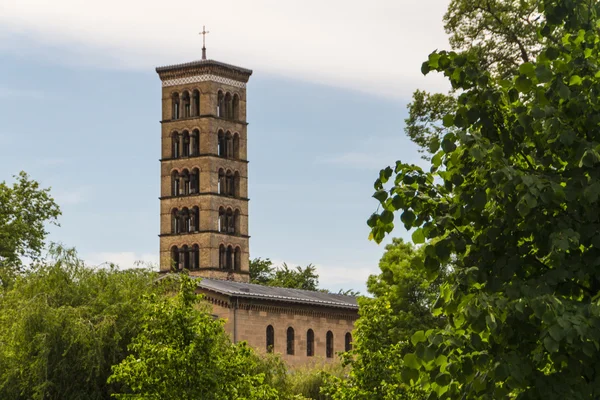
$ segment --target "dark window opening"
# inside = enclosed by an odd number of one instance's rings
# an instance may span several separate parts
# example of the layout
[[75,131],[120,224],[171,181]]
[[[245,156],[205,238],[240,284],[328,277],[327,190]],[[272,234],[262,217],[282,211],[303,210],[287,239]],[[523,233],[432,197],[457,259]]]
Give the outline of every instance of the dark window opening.
[[200,94],[198,90],[194,90],[193,92],[192,99],[193,112],[193,116],[199,116],[200,114]]
[[311,357],[314,356],[314,333],[312,329],[309,329],[307,332],[307,356]]
[[290,355],[294,355],[294,350],[295,352],[294,345],[295,338],[294,335],[294,329],[290,326],[287,330],[287,354]]
[[273,352],[274,348],[274,330],[273,326],[269,325],[266,329],[266,349],[269,353]]
[[350,332],[347,332],[345,335],[345,350],[346,352],[352,350],[352,336]]
[[326,335],[326,357],[329,358],[333,358],[334,352],[334,345],[333,341],[334,339],[332,331],[328,331]]

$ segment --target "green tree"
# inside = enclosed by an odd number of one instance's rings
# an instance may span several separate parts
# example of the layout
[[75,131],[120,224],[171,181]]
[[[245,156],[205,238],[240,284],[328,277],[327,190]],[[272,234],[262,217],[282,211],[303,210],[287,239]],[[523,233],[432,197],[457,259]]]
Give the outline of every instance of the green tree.
[[223,328],[223,321],[214,320],[207,310],[199,304],[200,297],[195,292],[197,283],[184,275],[179,275],[180,290],[174,297],[158,296],[154,293],[147,299],[150,309],[143,319],[141,332],[133,340],[129,347],[132,353],[119,364],[113,367],[113,374],[108,381],[123,383],[127,389],[114,396],[119,399],[159,399],[163,400],[176,399],[224,399],[275,399],[279,397],[276,389],[265,383],[266,373],[256,373],[260,367],[261,361],[245,343],[235,345],[231,343]]
[[[549,37],[553,40],[560,40],[560,31],[552,32],[543,39],[537,34],[544,21],[543,15],[537,10],[542,0],[452,0],[444,17],[444,27],[449,36],[452,50],[471,53],[481,64],[481,69],[487,69],[502,78],[507,79],[517,73],[519,64],[535,59],[541,48],[543,41]],[[418,89],[413,95],[413,99],[409,106],[409,117],[405,121],[405,132],[418,146],[426,159],[436,152],[442,138],[448,133],[455,133],[455,127],[443,125],[442,117],[455,111],[457,106],[455,93],[444,94],[440,93],[431,94]]]
[[60,210],[50,195],[50,189],[41,189],[36,181],[30,179],[26,172],[22,172],[16,177],[16,181],[11,187],[5,182],[0,182],[0,286],[6,286],[22,268],[21,257],[37,258],[42,250],[47,233],[45,229],[45,223],[56,223],[56,219],[60,214]]
[[250,282],[270,286],[318,291],[319,276],[316,272],[316,268],[311,264],[303,268],[300,266],[290,267],[284,262],[281,267],[274,267],[270,259],[256,258],[250,261]]
[[423,392],[409,387],[402,379],[402,374],[405,368],[402,361],[404,355],[415,350],[409,340],[415,332],[441,326],[443,320],[432,315],[431,307],[437,297],[442,276],[430,283],[422,266],[423,249],[415,250],[411,243],[404,243],[402,239],[393,239],[392,243],[386,246],[386,250],[379,263],[381,274],[370,276],[366,286],[373,297],[359,297],[359,312],[360,316],[355,325],[353,351],[344,355],[345,363],[352,367],[348,380],[329,378],[330,385],[326,390],[335,400],[384,399],[419,399],[424,398]]
[[[443,118],[444,124],[457,130],[446,134],[441,141],[441,149],[432,158],[430,171],[400,162],[381,171],[374,193],[384,209],[367,220],[376,242],[393,230],[395,211],[401,211],[400,221],[406,229],[416,229],[412,240],[425,243],[423,264],[431,277],[440,272],[440,265],[452,261],[453,273],[442,286],[433,313],[446,319],[445,328],[416,332],[410,339],[416,350],[403,356],[404,382],[420,385],[435,398],[504,399],[587,399],[600,397],[600,308],[600,251],[599,218],[600,184],[600,105],[597,94],[600,90],[600,39],[597,1],[577,0],[545,0],[538,5],[543,16],[539,32],[541,47],[535,60],[521,61],[514,76],[507,79],[485,69],[478,53],[435,51],[423,65],[423,72],[436,71],[443,73],[458,92],[457,109]],[[566,32],[558,42],[555,35]]]
[[156,275],[144,270],[132,270],[120,271],[114,267],[94,270],[85,267],[72,250],[53,248],[52,253],[54,258],[48,261],[41,261],[31,270],[19,275],[13,285],[0,294],[0,399],[12,399],[57,400],[62,399],[85,400],[108,399],[119,386],[105,383],[111,372],[111,365],[119,362],[128,354],[127,345],[140,329],[143,312],[142,297],[160,288],[151,283]]

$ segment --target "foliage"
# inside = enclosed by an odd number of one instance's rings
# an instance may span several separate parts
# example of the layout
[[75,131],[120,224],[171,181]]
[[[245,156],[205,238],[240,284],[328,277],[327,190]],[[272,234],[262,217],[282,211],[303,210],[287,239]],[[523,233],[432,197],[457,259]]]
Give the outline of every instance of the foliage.
[[140,301],[143,295],[158,289],[151,284],[154,274],[141,270],[119,271],[113,267],[106,269],[92,270],[85,267],[72,251],[56,247],[51,251],[55,259],[39,263],[34,270],[19,276],[11,287],[0,294],[0,399],[87,399],[108,399],[117,386],[106,384],[111,365],[123,359],[127,353],[126,346],[139,329],[143,307]]
[[287,385],[291,392],[302,396],[308,399],[317,400],[329,400],[333,398],[322,390],[326,383],[326,379],[334,378],[341,380],[345,379],[349,370],[338,362],[334,363],[327,363],[302,366],[291,369],[288,375],[288,381]]
[[442,321],[431,314],[431,306],[437,296],[442,276],[432,282],[427,281],[425,270],[421,267],[423,254],[422,249],[415,250],[410,243],[405,243],[400,239],[394,239],[392,243],[386,246],[386,250],[379,263],[382,274],[370,277],[367,284],[369,292],[373,294],[373,298],[359,298],[359,309],[360,317],[355,325],[353,351],[344,355],[345,363],[352,367],[348,381],[330,378],[327,392],[332,394],[332,398],[340,400],[361,399],[423,399],[423,393],[418,389],[411,389],[402,380],[402,373],[406,369],[401,361],[404,355],[415,350],[409,340],[415,332],[440,326]]
[[535,59],[541,48],[537,33],[538,29],[544,21],[543,16],[538,10],[541,0],[451,0],[447,12],[444,17],[444,27],[449,36],[450,46],[455,50],[474,52],[482,70],[491,70],[503,77],[514,75],[517,71],[520,64]]
[[18,179],[11,187],[5,182],[0,182],[0,286],[6,286],[14,277],[15,273],[21,269],[22,265],[21,257],[35,258],[39,256],[44,244],[44,240],[47,234],[44,224],[48,222],[56,224],[56,219],[60,214],[59,208],[49,194],[50,189],[41,189],[36,181],[30,179],[24,171],[14,178]]
[[[432,94],[417,89],[413,94],[413,98],[412,102],[408,104],[409,118],[405,119],[405,132],[410,139],[419,146],[419,152],[428,154],[435,153],[437,147],[439,147],[439,138],[452,129],[443,125],[442,118],[456,108],[456,100],[453,96],[439,93]],[[430,156],[424,155],[425,160]]]
[[129,347],[131,354],[119,364],[113,367],[113,373],[108,382],[120,382],[128,388],[122,393],[114,396],[119,399],[159,399],[163,400],[176,399],[275,399],[279,397],[276,389],[265,383],[265,373],[255,373],[260,366],[261,360],[244,342],[236,345],[231,343],[223,328],[223,321],[214,319],[199,303],[200,296],[195,293],[197,283],[192,279],[184,275],[179,275],[180,289],[176,296],[168,297],[152,294],[145,300],[149,305],[149,309],[142,322],[141,332],[134,338]]
[[[434,312],[447,320],[445,328],[416,332],[410,339],[416,350],[403,356],[403,364],[411,370],[401,376],[406,383],[415,383],[431,392],[431,398],[495,399],[500,398],[535,399],[550,398],[587,399],[600,397],[600,303],[600,249],[599,220],[600,180],[600,105],[597,94],[600,90],[598,2],[579,0],[545,0],[538,10],[544,14],[539,32],[542,46],[535,61],[521,62],[516,76],[504,80],[484,69],[477,53],[433,52],[423,66],[423,72],[436,71],[443,73],[460,93],[457,109],[443,118],[445,126],[457,128],[457,133],[447,133],[441,141],[441,149],[432,158],[430,171],[400,162],[383,170],[375,184],[376,195],[384,210],[368,219],[374,240],[379,241],[394,228],[394,211],[401,211],[400,221],[406,229],[414,229],[413,241],[424,244],[424,267],[434,276],[442,265],[451,260],[455,271],[442,286]],[[567,31],[559,42],[553,37]]]
[[[544,21],[543,15],[537,10],[540,0],[452,0],[444,17],[444,27],[449,36],[452,49],[472,54],[480,64],[482,70],[492,71],[494,75],[507,79],[517,73],[519,64],[535,59],[542,46],[542,39],[537,32]],[[408,105],[409,117],[405,121],[405,132],[419,147],[419,151],[425,154],[424,158],[429,159],[428,154],[435,154],[443,137],[448,133],[456,133],[456,128],[443,123],[442,117],[456,110],[457,106],[455,93],[444,94],[438,93],[432,94],[418,90],[413,95],[413,101]],[[560,29],[556,32],[548,32],[547,36],[556,41],[560,38]]]
[[270,286],[318,291],[318,282],[319,277],[316,273],[316,268],[311,264],[303,268],[299,266],[292,268],[285,263],[280,267],[273,267],[271,259],[256,258],[250,261],[250,279],[251,283],[255,283]]

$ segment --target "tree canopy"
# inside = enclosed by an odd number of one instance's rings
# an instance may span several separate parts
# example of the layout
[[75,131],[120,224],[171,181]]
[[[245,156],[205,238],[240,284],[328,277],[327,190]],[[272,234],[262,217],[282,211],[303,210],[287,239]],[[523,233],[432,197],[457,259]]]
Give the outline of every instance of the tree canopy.
[[445,328],[414,332],[410,340],[416,351],[403,355],[403,382],[423,387],[434,398],[494,399],[499,398],[537,399],[550,398],[588,399],[600,397],[600,302],[600,218],[598,212],[600,196],[600,66],[599,4],[594,0],[548,0],[537,2],[539,49],[535,58],[518,60],[514,74],[507,77],[486,68],[478,52],[435,51],[423,65],[423,73],[434,71],[444,74],[458,94],[456,108],[443,117],[443,124],[450,129],[432,149],[431,169],[427,170],[401,162],[382,170],[375,184],[375,196],[383,209],[369,218],[372,238],[378,242],[394,229],[395,211],[399,211],[399,222],[407,229],[414,229],[413,242],[424,243],[423,267],[431,280],[445,263],[452,262],[453,272],[442,285],[433,313],[446,319]]
[[[471,53],[480,65],[481,70],[487,70],[503,79],[508,79],[518,73],[518,67],[521,63],[534,60],[539,53],[543,42],[549,39],[556,41],[562,36],[560,28],[548,33],[543,37],[537,34],[544,21],[544,15],[539,11],[542,0],[452,0],[444,17],[444,27],[449,37],[452,50]],[[415,91],[412,101],[409,105],[409,116],[405,121],[405,131],[409,138],[418,145],[425,158],[435,153],[435,147],[447,133],[455,133],[457,128],[443,124],[442,117],[456,110],[457,105],[454,89],[449,93],[430,93],[420,90]]]
[[331,378],[327,390],[335,400],[382,399],[414,399],[423,398],[423,391],[417,388],[410,388],[401,378],[403,367],[402,359],[404,355],[415,350],[409,340],[414,333],[420,330],[426,330],[441,326],[443,319],[433,316],[431,308],[438,294],[442,277],[432,282],[428,281],[424,269],[414,266],[422,263],[423,249],[415,249],[413,245],[396,238],[387,247],[379,263],[381,274],[370,276],[367,283],[368,290],[374,297],[359,297],[359,318],[355,325],[353,350],[344,355],[344,361],[352,367],[347,380]]
[[251,399],[279,399],[277,389],[265,383],[265,372],[259,372],[261,360],[244,342],[235,345],[231,343],[223,328],[223,322],[213,318],[206,308],[199,304],[200,297],[195,292],[197,286],[194,280],[184,275],[179,275],[180,287],[179,292],[173,297],[150,295],[148,312],[144,315],[140,332],[129,345],[130,354],[119,364],[114,366],[109,382],[119,382],[125,385],[124,393],[115,395],[119,399],[145,399],[152,398],[168,400],[218,399],[227,400],[236,398]]
[[305,267],[298,266],[294,267],[290,267],[285,263],[280,267],[275,267],[270,259],[256,258],[250,261],[250,282],[268,286],[272,286],[290,288],[318,291],[319,277],[314,266],[310,264]]
[[36,181],[30,179],[26,172],[22,172],[16,177],[16,181],[11,187],[4,181],[0,183],[0,286],[6,285],[22,267],[22,257],[35,258],[39,256],[44,244],[44,240],[47,234],[45,223],[56,223],[57,218],[60,214],[59,208],[50,195],[50,189],[42,189]]

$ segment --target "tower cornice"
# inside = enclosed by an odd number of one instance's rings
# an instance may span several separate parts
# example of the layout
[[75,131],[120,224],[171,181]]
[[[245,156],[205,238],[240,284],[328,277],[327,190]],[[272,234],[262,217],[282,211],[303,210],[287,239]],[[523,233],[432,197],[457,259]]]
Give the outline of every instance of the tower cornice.
[[233,86],[244,87],[252,73],[252,70],[212,60],[199,60],[194,62],[157,67],[156,71],[159,75],[164,87],[188,83],[193,83],[205,81],[213,81]]

